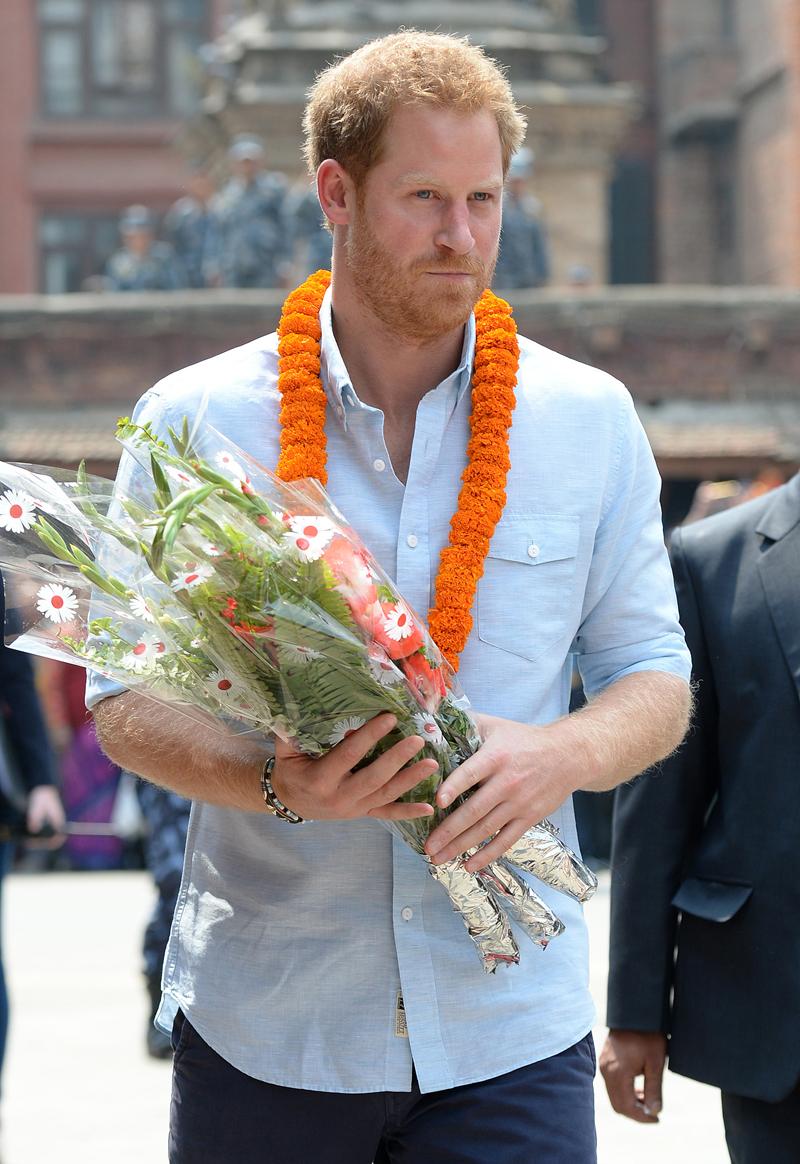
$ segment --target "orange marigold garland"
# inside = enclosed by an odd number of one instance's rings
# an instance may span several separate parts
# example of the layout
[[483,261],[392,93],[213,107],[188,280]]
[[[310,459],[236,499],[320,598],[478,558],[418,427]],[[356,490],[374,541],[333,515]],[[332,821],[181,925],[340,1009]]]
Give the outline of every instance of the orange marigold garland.
[[278,387],[282,397],[280,446],[281,452],[277,467],[277,476],[287,481],[313,476],[323,485],[327,484],[325,423],[326,400],[320,372],[320,351],[321,329],[319,321],[320,306],[331,277],[328,271],[318,271],[289,295],[285,301],[278,329],[279,376]]
[[[506,479],[510,464],[507,438],[512,421],[520,349],[510,304],[486,290],[475,307],[476,341],[472,381],[471,435],[467,447],[467,464],[447,546],[442,550],[436,582],[434,604],[429,613],[429,629],[435,642],[455,671],[472,627],[472,607],[492,536],[504,508]],[[278,476],[287,481],[313,476],[326,485],[325,393],[321,380],[319,310],[331,277],[329,271],[318,271],[286,298],[278,330],[281,452],[277,468]]]

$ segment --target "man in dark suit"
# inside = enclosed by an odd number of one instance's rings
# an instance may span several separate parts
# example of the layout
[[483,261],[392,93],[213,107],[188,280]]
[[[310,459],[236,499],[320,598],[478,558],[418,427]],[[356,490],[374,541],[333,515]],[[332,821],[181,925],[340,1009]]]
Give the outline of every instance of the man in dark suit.
[[[24,814],[28,830],[35,834],[47,825],[57,834],[50,843],[57,844],[64,840],[57,833],[64,826],[64,814],[59,794],[54,784],[55,776],[53,759],[34,683],[33,672],[29,657],[4,645],[2,636],[5,620],[4,589],[0,578],[0,776],[5,778],[0,780],[0,827],[18,824],[20,815]],[[3,1065],[8,1025],[8,997],[2,961],[0,957],[0,1073]],[[12,862],[14,842],[0,839],[0,916],[2,903],[2,881]]]
[[682,620],[693,657],[698,702],[695,725],[683,748],[655,771],[618,790],[612,863],[610,966],[607,1019],[610,1029],[600,1064],[614,1110],[641,1122],[656,1122],[661,1108],[661,1079],[667,1053],[671,1070],[720,1088],[728,1148],[734,1164],[796,1164],[800,1159],[800,565],[800,480],[800,475],[761,498],[679,530],[673,535],[673,564]]
[[22,806],[28,831],[35,833],[48,826],[57,832],[64,825],[64,813],[56,783],[55,762],[34,682],[34,677],[29,655],[4,646],[5,606],[3,583],[0,579],[0,823],[7,825],[14,824]]

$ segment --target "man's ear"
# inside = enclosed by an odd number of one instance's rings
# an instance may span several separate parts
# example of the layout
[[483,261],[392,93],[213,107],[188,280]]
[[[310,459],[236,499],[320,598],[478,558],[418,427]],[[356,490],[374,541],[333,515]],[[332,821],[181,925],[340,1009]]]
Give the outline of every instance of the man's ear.
[[319,165],[316,176],[318,197],[323,211],[333,225],[349,225],[351,210],[355,196],[355,188],[348,174],[338,162],[332,159],[326,159]]

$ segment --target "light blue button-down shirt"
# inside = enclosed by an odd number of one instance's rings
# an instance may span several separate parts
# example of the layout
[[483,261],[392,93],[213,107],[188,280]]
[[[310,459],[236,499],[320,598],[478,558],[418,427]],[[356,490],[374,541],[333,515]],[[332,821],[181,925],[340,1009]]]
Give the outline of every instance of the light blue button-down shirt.
[[[566,923],[566,931],[543,952],[520,933],[521,963],[486,976],[461,921],[419,857],[376,821],[312,822],[294,828],[265,814],[227,810],[197,802],[192,810],[183,880],[165,964],[161,1023],[167,1027],[179,1005],[209,1045],[235,1066],[253,1077],[296,1088],[344,1092],[410,1090],[413,1063],[423,1093],[495,1076],[557,1053],[585,1035],[594,1020],[588,985],[587,939],[581,907],[548,887],[535,887]],[[630,672],[659,669],[688,679],[689,667],[660,526],[658,472],[626,389],[606,375],[523,340],[506,507],[496,530],[476,599],[475,626],[462,656],[459,678],[476,709],[526,723],[547,723],[567,712],[574,655],[589,695]],[[382,412],[359,401],[333,337],[329,296],[321,312],[323,376],[328,397],[329,492],[414,608],[425,614],[458,495],[468,433],[474,321],[467,326],[460,367],[419,403],[407,483],[397,480],[384,442]],[[278,457],[277,343],[274,334],[170,376],[142,399],[137,418],[175,427],[209,394],[207,420],[270,468]],[[570,801],[553,815],[568,844],[578,846]],[[90,703],[118,689],[94,679]],[[402,994],[407,1032],[397,1011]]]

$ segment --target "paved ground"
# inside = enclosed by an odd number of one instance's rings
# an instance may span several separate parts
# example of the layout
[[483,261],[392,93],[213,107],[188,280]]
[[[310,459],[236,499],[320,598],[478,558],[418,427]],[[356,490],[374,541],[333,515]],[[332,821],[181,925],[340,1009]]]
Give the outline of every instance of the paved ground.
[[[5,1074],[2,1125],[2,1164],[165,1164],[165,1134],[169,1089],[169,1065],[148,1060],[143,1049],[145,1002],[139,970],[139,940],[152,898],[149,882],[143,873],[79,874],[12,875],[5,885],[5,948],[14,1010]],[[658,1127],[641,1127],[611,1113],[600,1084],[597,1095],[601,1164],[727,1164],[715,1092],[671,1075],[667,1082],[664,1117]],[[593,940],[592,987],[602,1020],[607,924],[607,885],[586,909]]]

